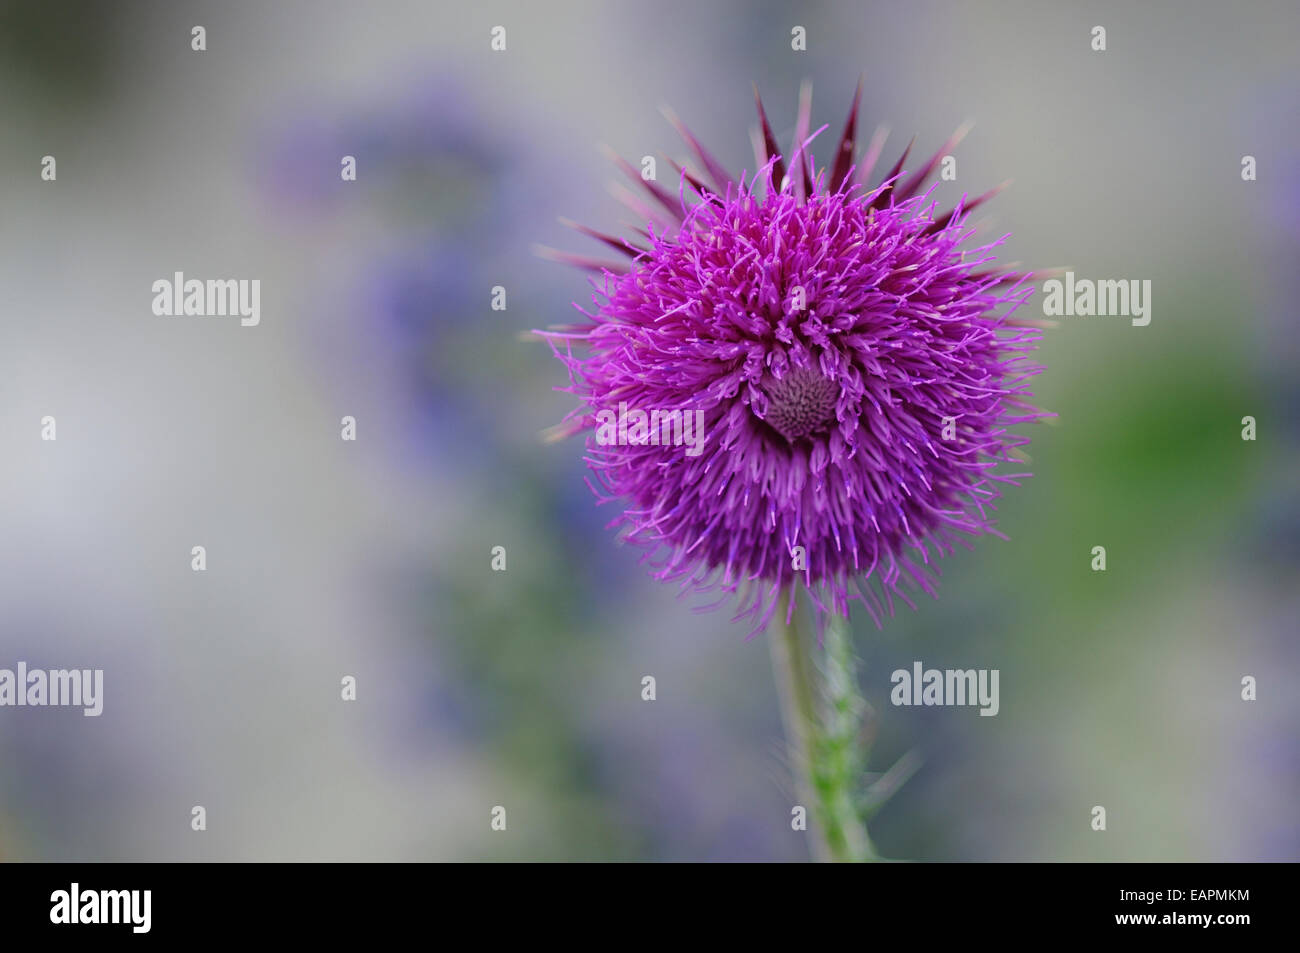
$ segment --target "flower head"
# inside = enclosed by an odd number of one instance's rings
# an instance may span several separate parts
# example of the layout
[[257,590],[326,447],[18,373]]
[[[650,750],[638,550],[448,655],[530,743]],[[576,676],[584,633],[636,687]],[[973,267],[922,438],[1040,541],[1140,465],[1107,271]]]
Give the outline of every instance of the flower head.
[[[1044,416],[1026,402],[1025,381],[1040,369],[1023,363],[1038,334],[1009,317],[1031,292],[1030,276],[992,266],[994,244],[968,249],[967,213],[994,192],[940,214],[924,186],[962,131],[910,176],[904,169],[909,151],[872,186],[871,172],[884,142],[879,133],[855,164],[857,96],[830,168],[816,169],[809,131],[810,97],[804,92],[792,151],[780,153],[760,101],[755,174],[734,178],[674,119],[700,167],[699,174],[677,166],[677,195],[619,162],[643,192],[625,198],[647,224],[637,243],[577,227],[627,256],[627,262],[603,262],[556,252],[552,256],[600,273],[593,307],[582,324],[543,332],[571,375],[568,390],[582,401],[557,432],[589,431],[587,460],[600,497],[621,507],[618,524],[662,577],[690,590],[739,594],[741,616],[766,626],[782,593],[808,592],[817,611],[845,614],[860,599],[877,623],[909,585],[934,594],[935,557],[994,529],[999,486],[1027,475],[994,473],[1028,439],[1009,433],[1010,425]],[[670,425],[621,428],[613,441],[600,425],[632,408],[666,421],[675,410],[704,423],[703,446],[692,452],[669,437]]]

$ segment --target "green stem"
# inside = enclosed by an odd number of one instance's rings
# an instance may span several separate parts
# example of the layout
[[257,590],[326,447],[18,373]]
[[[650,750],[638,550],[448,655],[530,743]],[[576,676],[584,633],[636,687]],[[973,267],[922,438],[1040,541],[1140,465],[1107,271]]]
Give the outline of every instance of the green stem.
[[865,776],[867,755],[863,737],[863,724],[871,709],[858,691],[856,669],[847,620],[837,615],[831,615],[824,634],[823,692],[824,708],[820,756],[814,762],[823,797],[822,812],[832,846],[839,859],[858,862],[877,859],[859,805],[858,790]]
[[815,746],[817,719],[807,650],[801,639],[798,624],[786,624],[788,605],[787,597],[782,596],[768,635],[774,674],[786,736],[789,760],[799,799],[813,814],[813,834],[811,852],[815,861],[824,862],[832,858],[830,847],[817,815],[816,794],[812,782],[811,752]]
[[815,861],[861,861],[877,859],[858,807],[855,792],[863,778],[865,766],[861,727],[868,707],[856,688],[856,676],[846,620],[832,615],[821,646],[822,676],[819,682],[810,661],[814,656],[815,641],[801,635],[797,615],[794,624],[785,625],[786,605],[783,599],[769,639],[774,671],[789,747],[790,761],[801,800],[811,807],[815,832],[811,850]]

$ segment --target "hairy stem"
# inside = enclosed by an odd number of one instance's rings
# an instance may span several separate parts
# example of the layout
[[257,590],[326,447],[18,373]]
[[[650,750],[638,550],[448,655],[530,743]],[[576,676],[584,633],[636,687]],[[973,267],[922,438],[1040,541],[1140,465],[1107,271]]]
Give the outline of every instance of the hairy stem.
[[[785,625],[786,606],[783,600],[768,636],[789,750],[790,763],[801,801],[810,808],[813,822],[812,853],[814,860],[843,862],[874,860],[876,856],[858,808],[857,787],[862,781],[865,765],[861,728],[868,706],[857,691],[854,664],[845,620],[834,615],[827,627],[822,647],[801,632],[798,615],[792,625]],[[812,661],[816,654],[822,657],[820,680]]]
[[856,668],[847,622],[842,616],[831,615],[824,634],[822,672],[822,732],[814,763],[814,779],[821,793],[821,815],[833,853],[838,860],[859,862],[878,859],[860,811],[858,791],[865,774],[867,756],[863,727],[871,709],[858,690]]

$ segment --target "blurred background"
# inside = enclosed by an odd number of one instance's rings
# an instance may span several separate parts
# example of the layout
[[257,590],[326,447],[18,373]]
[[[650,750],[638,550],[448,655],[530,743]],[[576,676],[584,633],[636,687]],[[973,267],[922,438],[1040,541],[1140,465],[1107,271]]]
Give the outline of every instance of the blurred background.
[[[592,294],[582,273],[537,258],[535,242],[589,255],[599,248],[556,223],[562,215],[614,232],[629,216],[608,192],[617,172],[600,154],[686,156],[658,107],[667,103],[734,170],[751,169],[752,84],[759,86],[781,143],[791,139],[799,82],[813,81],[815,126],[842,123],[856,80],[865,79],[861,126],[889,125],[893,154],[914,134],[925,156],[965,119],[976,121],[940,202],[1014,179],[982,218],[1010,261],[1153,283],[1153,321],[1066,318],[1043,342],[1036,397],[1059,421],[1031,429],[1034,479],[1002,500],[999,539],[944,561],[940,596],[875,627],[854,619],[863,688],[878,714],[874,769],[915,748],[926,764],[872,824],[881,852],[909,860],[1300,860],[1300,647],[1300,337],[1297,332],[1300,173],[1294,3],[1094,3],[1076,11],[1026,3],[349,3],[0,2],[0,437],[0,667],[103,668],[105,713],[95,720],[74,709],[0,709],[0,860],[807,860],[806,835],[790,830],[791,791],[766,645],[647,577],[584,485],[580,446],[539,437],[572,406],[561,365],[524,331],[566,321]],[[889,706],[889,672],[920,659],[927,667],[1000,669],[1001,712]],[[173,275],[261,279],[261,323],[153,316],[151,283]],[[357,181],[340,181],[341,156],[357,157]],[[490,571],[491,547],[506,547],[508,571]],[[495,805],[508,808],[507,832],[488,828]],[[1258,181],[1241,181],[1243,155],[1257,157]],[[1258,701],[1240,700],[1244,675],[1258,678]],[[1106,806],[1107,832],[1090,830],[1092,806]],[[57,418],[57,442],[40,440],[42,416]],[[208,570],[191,571],[192,546],[206,546]],[[357,418],[357,441],[340,440],[342,416]],[[190,830],[192,806],[207,808],[207,831]],[[1090,571],[1095,545],[1107,547],[1108,571]],[[1091,51],[1092,26],[1107,28],[1107,51]],[[791,51],[793,26],[807,28],[807,52]],[[657,701],[641,701],[642,676],[656,677]],[[41,181],[44,155],[57,158],[57,181]],[[507,310],[490,309],[494,285],[507,288]],[[1257,418],[1258,440],[1240,439],[1245,415]],[[191,50],[192,26],[205,27],[207,51]],[[506,26],[506,51],[489,49],[495,25]],[[339,698],[350,674],[358,700]]]

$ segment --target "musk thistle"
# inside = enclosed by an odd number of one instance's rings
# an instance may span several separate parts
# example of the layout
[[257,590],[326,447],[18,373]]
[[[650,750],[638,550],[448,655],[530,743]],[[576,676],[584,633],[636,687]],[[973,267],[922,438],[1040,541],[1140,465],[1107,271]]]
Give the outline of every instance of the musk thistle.
[[[670,113],[695,160],[692,169],[677,165],[674,191],[614,157],[635,187],[621,196],[644,226],[632,239],[574,226],[623,257],[615,262],[551,251],[549,256],[595,272],[593,305],[580,323],[541,332],[571,376],[566,388],[582,402],[554,432],[561,437],[587,431],[587,460],[597,496],[616,507],[625,540],[641,547],[656,576],[694,592],[717,591],[759,633],[782,607],[784,639],[772,641],[797,774],[823,829],[822,856],[856,860],[874,856],[861,817],[881,792],[847,793],[843,752],[867,708],[845,684],[853,669],[842,624],[857,601],[878,625],[910,591],[935,592],[936,558],[996,530],[994,514],[1001,487],[1029,475],[994,471],[1029,441],[1009,428],[1045,416],[1028,402],[1027,382],[1040,369],[1027,362],[1039,332],[1011,316],[1032,292],[1032,275],[993,264],[998,241],[970,247],[969,214],[1000,188],[941,212],[927,183],[966,130],[960,130],[918,168],[906,169],[911,146],[881,176],[874,173],[885,139],[879,131],[857,156],[859,89],[829,164],[819,167],[812,153],[811,92],[804,86],[791,150],[781,152],[756,91],[755,172],[735,177]],[[628,408],[691,416],[704,422],[704,443],[691,454],[649,425],[610,441],[602,424]],[[835,624],[818,694],[807,646],[792,627],[799,593],[807,594],[820,638]]]

